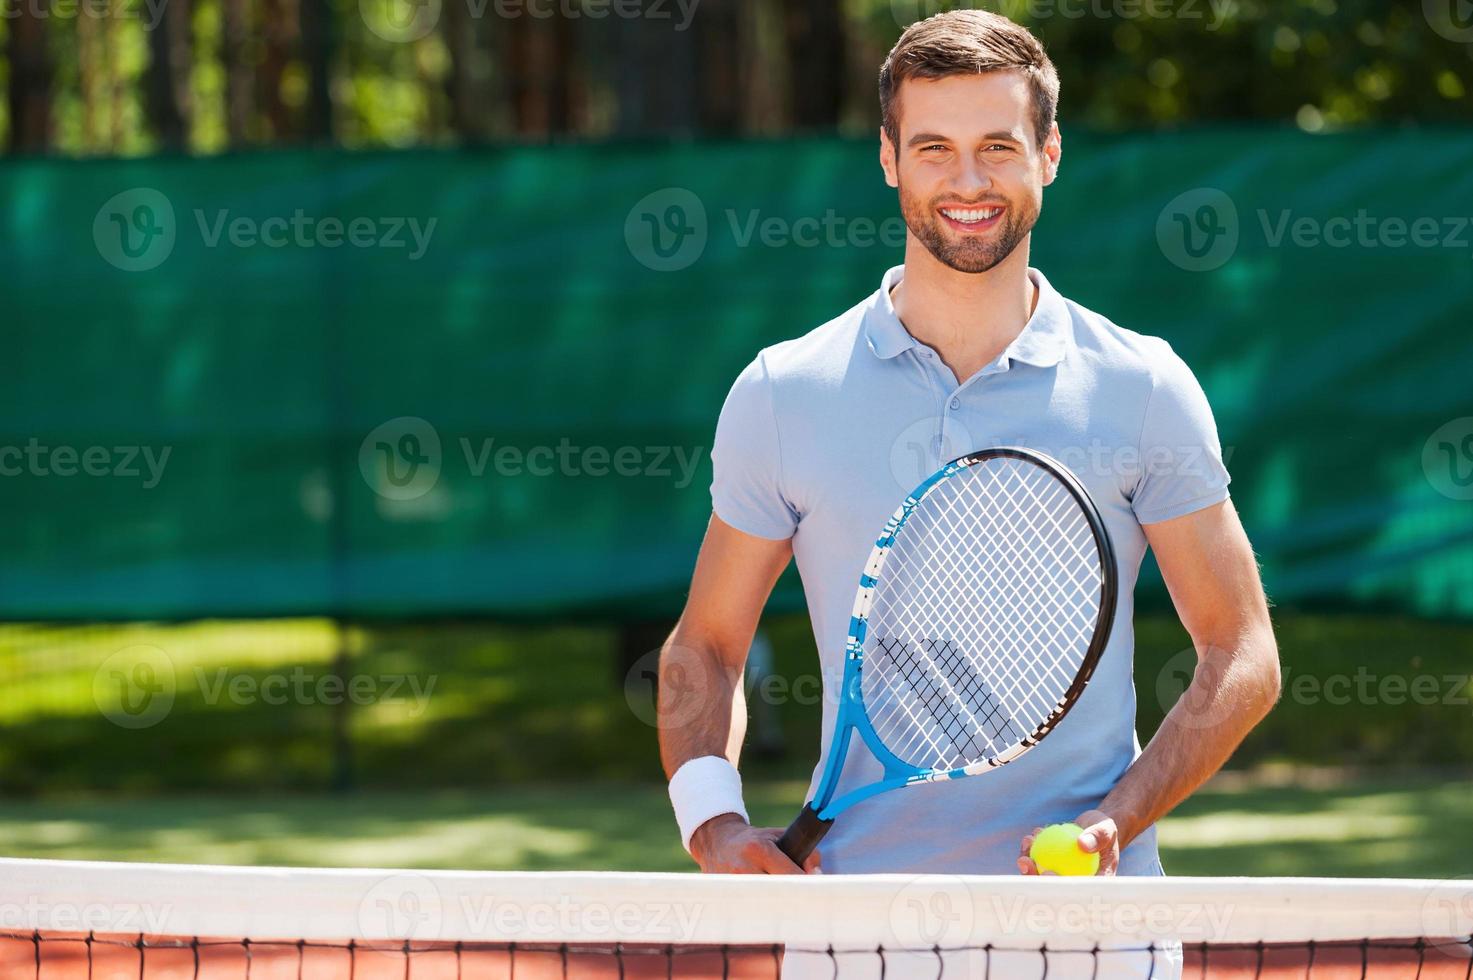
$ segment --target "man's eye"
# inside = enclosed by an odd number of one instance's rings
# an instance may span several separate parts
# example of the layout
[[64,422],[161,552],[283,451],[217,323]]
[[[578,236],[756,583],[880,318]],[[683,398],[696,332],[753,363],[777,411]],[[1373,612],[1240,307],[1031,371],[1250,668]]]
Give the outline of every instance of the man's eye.
[[940,151],[944,151],[946,146],[939,144],[931,144],[923,147],[923,152]]

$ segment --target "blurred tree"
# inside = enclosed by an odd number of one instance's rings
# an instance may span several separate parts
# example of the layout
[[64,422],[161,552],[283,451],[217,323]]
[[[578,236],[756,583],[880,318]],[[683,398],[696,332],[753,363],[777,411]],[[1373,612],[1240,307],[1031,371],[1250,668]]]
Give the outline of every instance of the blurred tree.
[[847,81],[844,70],[845,36],[840,0],[781,0],[789,74],[790,111],[792,125],[800,129],[831,128],[837,125],[844,100]]
[[18,4],[9,23],[7,56],[8,66],[7,108],[9,124],[8,135],[8,150],[13,153],[36,153],[45,151],[51,144],[51,90],[53,70],[48,43],[46,22],[32,5]]
[[260,109],[266,141],[293,142],[298,134],[285,99],[286,74],[297,41],[296,30],[298,21],[287,8],[293,0],[260,0],[260,32],[259,45],[261,56],[255,75],[256,103]]
[[1021,20],[1042,38],[1064,77],[1061,117],[1067,124],[1111,129],[1176,126],[1195,122],[1263,120],[1320,132],[1357,125],[1470,121],[1473,47],[1455,9],[1440,20],[1436,4],[1403,4],[1385,0],[1244,0],[1230,5],[1107,3],[1055,7],[1015,0],[864,0],[623,0],[615,5],[579,0],[373,0],[436,15],[411,37],[389,38],[361,0],[171,0],[156,25],[141,16],[60,18],[33,4],[17,4],[5,25],[6,144],[12,152],[144,152],[157,147],[202,151],[302,140],[364,146],[487,140],[665,134],[775,135],[796,129],[871,134],[879,119],[873,81],[879,62],[906,24],[944,9],[985,5]]
[[149,61],[144,77],[145,111],[150,128],[160,147],[171,150],[183,150],[187,143],[187,119],[190,103],[188,70],[192,61],[190,22],[191,6],[188,0],[175,0],[161,7],[158,21],[148,33]]
[[229,146],[236,147],[250,143],[253,103],[252,96],[253,68],[248,50],[251,45],[251,17],[250,0],[221,0],[224,9],[222,56],[225,82],[226,122]]
[[573,100],[578,87],[579,66],[575,57],[573,20],[567,17],[535,18],[528,16],[515,16],[504,19],[506,77],[516,135],[525,137],[544,138],[570,131],[575,114]]
[[333,138],[332,69],[335,35],[333,24],[333,13],[328,0],[299,0],[299,26],[306,77],[306,103],[303,134],[308,141],[319,143],[329,142]]

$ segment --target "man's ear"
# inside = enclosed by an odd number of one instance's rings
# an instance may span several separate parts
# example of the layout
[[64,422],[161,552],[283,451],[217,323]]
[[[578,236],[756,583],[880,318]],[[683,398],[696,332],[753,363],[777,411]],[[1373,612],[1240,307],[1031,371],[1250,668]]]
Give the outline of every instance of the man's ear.
[[1051,185],[1057,177],[1061,160],[1061,133],[1056,122],[1052,127],[1049,135],[1044,144],[1042,152],[1043,157],[1042,168],[1042,184],[1046,186]]
[[897,158],[896,149],[890,140],[889,135],[882,125],[880,132],[880,163],[888,185],[893,188],[898,188]]

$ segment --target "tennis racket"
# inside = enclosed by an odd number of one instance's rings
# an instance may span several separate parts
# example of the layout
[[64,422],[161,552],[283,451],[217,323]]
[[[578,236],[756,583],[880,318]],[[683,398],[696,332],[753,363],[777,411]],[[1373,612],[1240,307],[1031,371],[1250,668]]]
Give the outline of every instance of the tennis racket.
[[[914,489],[884,527],[861,576],[849,632],[835,733],[815,796],[776,843],[800,867],[843,811],[886,790],[979,774],[1016,760],[1044,738],[1080,698],[1101,656],[1114,619],[1118,576],[1106,527],[1085,489],[1064,466],[1040,452],[1009,447],[979,451],[948,463]],[[883,766],[882,779],[834,798],[846,755],[855,733]]]

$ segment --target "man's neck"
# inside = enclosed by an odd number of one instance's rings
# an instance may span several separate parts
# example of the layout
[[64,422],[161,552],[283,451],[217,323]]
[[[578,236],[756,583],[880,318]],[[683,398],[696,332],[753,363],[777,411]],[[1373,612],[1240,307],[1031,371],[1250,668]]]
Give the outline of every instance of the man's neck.
[[1029,252],[1026,238],[1003,262],[983,274],[961,273],[939,262],[919,242],[908,240],[903,280],[892,291],[892,302],[902,323],[916,340],[933,348],[961,383],[998,357],[1023,331],[1037,303],[1037,290],[1027,275]]

